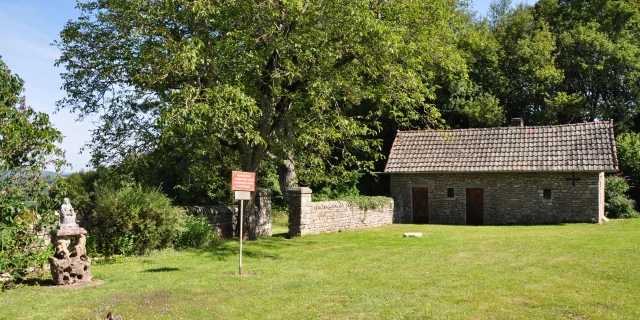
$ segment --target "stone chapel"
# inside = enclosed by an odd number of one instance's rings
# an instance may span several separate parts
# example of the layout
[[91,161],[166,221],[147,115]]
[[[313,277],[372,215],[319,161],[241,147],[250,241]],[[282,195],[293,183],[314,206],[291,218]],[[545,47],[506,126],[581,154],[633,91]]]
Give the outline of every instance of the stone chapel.
[[397,223],[422,223],[476,225],[530,224],[544,224],[568,222],[602,222],[604,214],[605,173],[616,173],[618,169],[613,123],[609,121],[549,126],[524,126],[522,119],[512,119],[512,126],[500,128],[445,130],[399,131],[393,144],[384,172],[390,175],[390,191],[395,203],[393,220]]

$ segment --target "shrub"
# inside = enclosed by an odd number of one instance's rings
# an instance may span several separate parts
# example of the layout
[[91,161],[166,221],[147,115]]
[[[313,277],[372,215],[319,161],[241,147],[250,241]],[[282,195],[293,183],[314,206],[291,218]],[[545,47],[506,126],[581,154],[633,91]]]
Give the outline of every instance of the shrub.
[[205,216],[188,216],[186,220],[186,225],[184,231],[179,235],[178,244],[183,247],[200,247],[209,244],[215,243],[217,239],[215,233],[211,230],[211,226],[208,220]]
[[110,187],[97,187],[95,207],[89,218],[90,235],[96,241],[98,250],[105,255],[122,254],[126,255],[134,253],[143,254],[152,250],[170,247],[183,227],[185,218],[183,210],[172,206],[170,200],[163,194],[156,190],[146,190],[138,185],[130,185],[117,190]]
[[607,218],[628,218],[637,217],[637,213],[634,209],[633,203],[626,194],[629,189],[627,181],[623,178],[616,176],[611,176],[606,179],[605,198],[605,210]]
[[630,199],[623,195],[618,195],[612,198],[611,198],[606,201],[605,206],[606,216],[610,218],[630,218],[637,217],[637,212],[634,210],[633,205]]

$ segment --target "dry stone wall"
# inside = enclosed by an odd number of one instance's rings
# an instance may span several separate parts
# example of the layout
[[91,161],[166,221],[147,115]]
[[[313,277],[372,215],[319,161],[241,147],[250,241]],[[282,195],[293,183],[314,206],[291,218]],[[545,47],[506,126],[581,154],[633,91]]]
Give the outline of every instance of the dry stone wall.
[[[442,224],[466,224],[466,188],[480,188],[484,190],[484,224],[493,225],[516,224],[541,224],[571,222],[600,222],[604,216],[604,173],[575,173],[575,181],[567,179],[573,178],[572,173],[458,173],[446,174],[442,173],[424,174],[392,174],[390,181],[391,195],[395,202],[394,223],[413,223],[412,203],[412,187],[428,188],[428,210],[429,223]],[[551,189],[551,199],[545,199],[543,189]],[[453,188],[453,197],[448,196],[447,188]]]
[[188,215],[197,216],[206,216],[213,230],[220,238],[230,238],[234,236],[235,216],[237,214],[238,210],[237,206],[225,206],[220,205],[216,206],[200,206],[184,207]]
[[[271,194],[269,190],[264,190],[260,189],[253,193],[254,201],[253,208],[249,208],[249,201],[245,201],[245,208],[243,213],[244,223],[243,231],[244,237],[250,240],[254,240],[260,237],[272,236],[271,223]],[[237,220],[239,216],[238,205],[232,205],[228,206],[219,205],[215,206],[199,206],[185,207],[187,214],[195,216],[206,216],[214,231],[222,238],[231,238],[238,233],[238,225]]]
[[356,229],[386,225],[392,223],[393,211],[393,201],[390,199],[388,204],[380,208],[374,209],[363,209],[357,206],[344,201],[326,201],[312,202],[311,197],[312,192],[310,188],[293,188],[288,190],[289,204],[289,236],[291,237],[322,233]]

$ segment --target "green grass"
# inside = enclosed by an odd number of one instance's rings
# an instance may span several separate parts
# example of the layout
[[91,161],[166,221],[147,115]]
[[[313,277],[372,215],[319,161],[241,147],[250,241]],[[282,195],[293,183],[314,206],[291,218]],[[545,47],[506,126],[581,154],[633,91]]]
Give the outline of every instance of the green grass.
[[[612,221],[602,225],[580,224],[541,226],[476,227],[429,225],[395,225],[364,230],[309,236],[288,240],[280,236],[245,244],[244,269],[248,276],[237,276],[237,242],[227,240],[214,249],[158,252],[148,256],[123,259],[117,263],[93,265],[94,277],[105,281],[102,285],[74,290],[42,286],[21,287],[0,294],[0,319],[68,319],[73,318],[96,319],[110,311],[127,319],[276,319],[369,319],[373,318],[418,319],[640,319],[640,219]],[[401,238],[403,232],[423,232],[424,238]]]

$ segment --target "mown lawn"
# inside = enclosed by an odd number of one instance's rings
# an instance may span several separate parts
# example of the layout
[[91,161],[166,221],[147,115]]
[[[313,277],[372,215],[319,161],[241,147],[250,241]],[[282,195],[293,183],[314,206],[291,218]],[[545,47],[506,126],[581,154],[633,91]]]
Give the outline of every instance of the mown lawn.
[[[44,286],[29,286],[3,292],[0,297],[0,319],[96,319],[110,310],[126,319],[304,319],[312,318],[329,319],[359,318],[456,319],[640,319],[640,219],[612,221],[602,225],[580,224],[541,226],[476,227],[429,225],[395,225],[365,230],[310,236],[288,240],[278,236],[246,244],[244,266],[248,276],[237,276],[237,242],[227,241],[213,249],[161,252],[143,257],[122,259],[115,263],[93,265],[94,278],[105,280],[101,285],[73,290]],[[401,238],[402,232],[423,232],[424,238]]]

